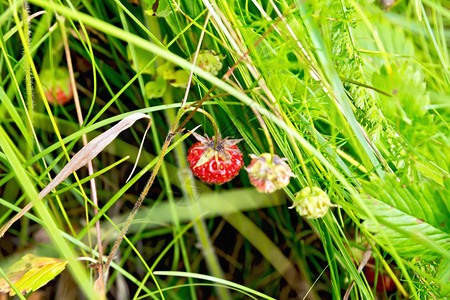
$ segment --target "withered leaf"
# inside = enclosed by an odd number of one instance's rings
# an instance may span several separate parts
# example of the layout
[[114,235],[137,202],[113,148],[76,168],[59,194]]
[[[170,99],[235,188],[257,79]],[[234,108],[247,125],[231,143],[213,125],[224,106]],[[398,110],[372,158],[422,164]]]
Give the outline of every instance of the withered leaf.
[[[43,286],[60,274],[64,270],[67,263],[67,260],[45,257],[41,257],[31,254],[27,254],[20,260],[12,265],[8,268],[7,275],[10,280],[21,293],[25,294],[36,290]],[[0,278],[0,292],[8,293],[13,297],[16,293],[8,284],[5,279]]]

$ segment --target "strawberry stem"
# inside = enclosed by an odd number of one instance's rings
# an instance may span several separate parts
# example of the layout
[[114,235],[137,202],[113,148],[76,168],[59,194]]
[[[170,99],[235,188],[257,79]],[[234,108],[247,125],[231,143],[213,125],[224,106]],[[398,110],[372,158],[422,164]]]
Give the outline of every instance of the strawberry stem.
[[[301,152],[296,143],[293,143],[294,149],[295,152],[297,157],[300,161],[303,172],[305,174],[308,184],[311,188],[314,186],[312,182],[311,178],[309,174],[308,168],[307,168]],[[293,128],[293,126],[291,122],[288,119],[284,111],[282,117],[286,123],[289,127]],[[293,137],[292,135],[288,133],[288,136],[291,141],[293,141]]]
[[[200,108],[198,104],[194,107],[183,107],[179,112],[174,122],[175,126],[172,127],[174,127],[177,125],[183,115],[187,112],[192,111],[193,113],[197,112],[199,112],[205,115],[211,122],[213,126],[214,132],[214,150],[216,149],[219,136],[219,133],[217,125],[213,117],[206,111]],[[177,132],[182,129],[182,125],[186,124],[186,120],[174,131]],[[187,118],[191,119],[189,118],[192,116],[192,112],[191,114],[189,114]],[[200,103],[201,104],[202,100]]]
[[206,111],[200,108],[198,108],[197,111],[205,115],[211,122],[213,126],[214,130],[214,138],[215,136],[214,143],[214,150],[216,150],[217,144],[219,137],[219,133],[217,125],[213,117]]
[[138,200],[135,204],[122,229],[120,234],[116,240],[106,262],[104,266],[104,274],[107,276],[110,265],[128,229],[136,214],[143,202],[155,179],[163,160],[169,146],[172,140],[176,133],[170,132],[167,136],[158,160],[148,181],[141,193]]
[[269,143],[270,159],[269,164],[272,164],[275,151],[273,141],[271,137],[268,129],[264,121],[264,120],[258,111],[252,107],[251,107],[261,126],[265,135],[268,145]]

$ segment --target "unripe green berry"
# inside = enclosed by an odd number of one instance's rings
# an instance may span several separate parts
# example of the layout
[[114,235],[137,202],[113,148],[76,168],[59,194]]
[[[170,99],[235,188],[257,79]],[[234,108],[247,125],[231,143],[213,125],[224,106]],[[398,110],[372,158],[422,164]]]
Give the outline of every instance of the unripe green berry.
[[290,208],[295,208],[299,215],[304,216],[310,219],[315,219],[324,217],[328,211],[330,206],[336,206],[331,203],[329,198],[327,194],[321,189],[317,187],[306,187],[296,194],[296,197],[293,204]]
[[73,99],[73,92],[68,69],[64,67],[59,67],[55,69],[42,69],[39,76],[44,90],[45,95],[49,103],[53,105],[64,105]]

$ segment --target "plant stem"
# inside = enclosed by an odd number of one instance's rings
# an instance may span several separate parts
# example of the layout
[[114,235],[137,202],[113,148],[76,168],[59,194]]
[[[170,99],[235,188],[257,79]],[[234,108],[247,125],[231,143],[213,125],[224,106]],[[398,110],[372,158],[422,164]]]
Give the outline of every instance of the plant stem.
[[[106,262],[104,267],[105,275],[107,275],[111,262],[115,255],[125,235],[142,203],[149,191],[160,168],[168,148],[171,142],[174,137],[178,132],[182,131],[181,126],[176,127],[180,119],[184,114],[186,110],[180,110],[174,123],[170,131],[167,135],[157,162],[150,177],[133,208],[123,227],[119,236],[116,240]],[[191,113],[182,124],[186,123],[192,116],[192,113]],[[198,104],[193,110],[193,112],[198,111]],[[177,128],[176,131],[172,129]]]
[[[307,168],[300,150],[298,146],[290,132],[288,132],[288,136],[290,140],[292,145],[297,156],[300,161],[301,165],[307,180],[308,184],[312,191],[313,184],[309,174],[309,172]],[[295,129],[293,125],[283,110],[283,114],[282,116],[287,125],[288,126],[292,128],[293,130]]]
[[[219,133],[218,127],[214,119],[211,114],[210,114],[206,111],[200,108],[194,107],[188,107],[184,109],[184,112],[196,110],[194,111],[199,112],[205,115],[211,122],[213,126],[214,132],[214,136],[218,138],[220,134]],[[216,149],[217,143],[217,138],[215,140],[214,149]]]
[[[195,219],[193,226],[205,261],[210,273],[217,278],[225,278],[219,262],[206,226],[203,217],[196,211],[197,207],[192,205],[192,211],[193,219]],[[184,146],[176,147],[174,154],[179,168],[178,177],[183,196],[189,199],[193,204],[198,195],[195,182],[192,173],[187,164],[186,157],[186,150]],[[231,299],[229,293],[226,289],[220,287],[216,287],[216,291],[219,299]],[[168,110],[167,113],[169,122],[174,124],[175,117],[172,111]],[[190,273],[190,266],[186,264],[186,270]],[[166,91],[164,98],[169,98]],[[196,299],[196,295],[192,296],[192,292],[191,294],[192,299]],[[192,280],[192,278],[188,278],[188,280]]]
[[[142,204],[152,185],[162,163],[166,152],[169,145],[170,145],[171,141],[175,135],[172,131],[167,136],[164,144],[161,150],[159,158],[147,183],[140,195],[125,223],[118,237],[115,242],[106,262],[104,266],[104,271],[105,277],[108,275],[109,268],[113,258],[114,258],[122,241],[134,218],[137,212]],[[159,290],[160,289],[156,280],[155,279],[155,284],[157,285]],[[164,297],[161,292],[162,299]],[[106,282],[106,278],[104,278],[105,283]]]
[[[60,25],[66,58],[70,79],[71,84],[70,88],[72,89],[76,110],[78,121],[81,128],[83,126],[84,120],[78,95],[72,62],[68,40],[65,25],[65,19],[57,14],[58,21]],[[100,222],[98,219],[96,222],[97,246],[98,246],[99,260],[98,268],[100,283],[100,293],[104,298],[105,292],[105,288],[103,272],[103,250],[101,240],[101,235]],[[95,178],[90,179],[91,193],[92,200],[94,204],[94,215],[98,214],[98,201],[96,185]],[[91,176],[94,172],[92,161],[87,162],[89,176]],[[88,144],[88,142],[86,134],[83,134],[82,139],[84,147]],[[82,196],[87,197],[84,191]],[[87,224],[89,224],[89,220],[87,217]],[[87,209],[87,202],[86,204],[86,211]]]
[[269,144],[270,158],[270,164],[272,163],[275,152],[273,141],[271,137],[267,127],[264,121],[264,120],[258,111],[252,107],[251,108],[258,120],[264,133],[268,144]]

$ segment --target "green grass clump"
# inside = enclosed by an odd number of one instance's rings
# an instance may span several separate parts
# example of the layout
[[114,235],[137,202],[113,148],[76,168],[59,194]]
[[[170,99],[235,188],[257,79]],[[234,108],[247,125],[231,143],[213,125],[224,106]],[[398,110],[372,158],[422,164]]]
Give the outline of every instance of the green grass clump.
[[[104,291],[107,298],[194,299],[304,299],[447,298],[449,291],[449,168],[450,72],[448,64],[449,13],[444,4],[427,1],[396,1],[391,7],[387,1],[232,1],[216,0],[56,1],[34,0],[3,2],[0,6],[0,81],[0,225],[4,224],[28,203],[35,201],[34,208],[18,220],[0,240],[0,275],[7,276],[6,268],[30,251],[39,256],[67,258],[70,274],[41,288],[53,299],[67,282],[89,298],[96,298],[95,292]],[[294,174],[288,186],[271,194],[258,193],[251,184],[245,169],[229,183],[211,187],[194,178],[186,160],[187,150],[195,141],[188,131],[200,125],[196,132],[212,136],[217,129],[221,135],[239,139],[246,167],[250,164],[249,154],[273,153],[285,159]],[[84,145],[122,119],[137,112],[149,114],[153,123],[143,143],[147,123],[140,121],[123,132],[86,167],[67,178],[43,200],[37,201],[38,194]],[[292,206],[298,192],[314,185],[326,193],[334,205],[323,218],[311,219],[300,217]],[[40,76],[65,67],[76,92],[73,100],[66,105],[50,105],[44,92],[53,79]],[[124,226],[153,169],[157,176],[129,228]],[[104,265],[121,230],[127,231],[106,275]],[[181,124],[184,132],[171,134]],[[135,163],[138,170],[127,180]],[[139,144],[144,143],[139,161]]]

